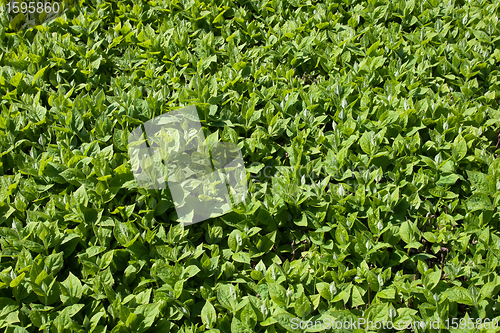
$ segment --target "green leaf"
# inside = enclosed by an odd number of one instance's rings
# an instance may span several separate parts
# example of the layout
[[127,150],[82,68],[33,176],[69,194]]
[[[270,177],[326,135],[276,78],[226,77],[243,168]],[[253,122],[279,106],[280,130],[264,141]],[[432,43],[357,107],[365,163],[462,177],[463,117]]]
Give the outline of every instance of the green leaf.
[[320,282],[316,284],[316,288],[321,296],[322,297],[329,301],[332,300],[333,296],[337,293],[337,289],[334,283],[330,284],[324,282]]
[[459,161],[463,159],[467,153],[467,144],[464,138],[460,135],[458,135],[455,139],[452,144],[452,154],[455,159],[455,160]]
[[10,282],[9,286],[10,288],[14,288],[18,286],[24,278],[25,274],[24,272],[22,273]]
[[342,225],[338,225],[335,234],[336,240],[341,244],[347,244],[349,241],[349,235],[347,231]]
[[233,285],[223,284],[222,283],[218,285],[217,296],[217,298],[220,304],[228,310],[231,311],[235,311],[237,303],[237,296],[236,291]]
[[296,321],[296,317],[289,313],[285,311],[280,313],[273,316],[273,317],[279,324],[281,326],[288,331],[293,332],[301,332],[301,330],[298,330],[296,326],[298,325],[296,325],[292,326],[293,322],[291,321],[295,318]]
[[13,312],[19,309],[18,305],[16,301],[10,298],[2,297],[0,297],[0,317],[4,317],[8,314]]
[[472,30],[473,33],[476,38],[481,42],[490,44],[491,42],[490,38],[484,31],[476,30]]
[[295,312],[299,318],[306,319],[312,311],[311,303],[304,294],[303,292],[296,300],[294,304]]
[[373,155],[375,148],[376,143],[375,140],[375,133],[371,132],[364,132],[360,139],[360,146],[363,151],[364,152],[369,155]]
[[466,288],[455,286],[445,291],[450,301],[453,302],[459,303],[472,306],[474,304],[468,295]]
[[374,53],[377,50],[380,44],[380,40],[378,40],[370,46],[366,52],[367,57],[368,56],[371,56],[373,52]]
[[207,300],[201,311],[201,318],[203,323],[207,329],[213,328],[217,318],[217,315],[215,309],[211,303]]
[[454,174],[443,176],[445,175],[441,175],[439,179],[436,183],[436,185],[440,186],[444,186],[451,185],[455,184],[458,179],[459,179],[458,175]]
[[284,287],[276,283],[270,283],[266,284],[268,285],[269,294],[271,298],[274,302],[280,306],[285,306],[287,302],[287,300],[286,291]]
[[120,151],[124,151],[125,153],[128,149],[128,136],[126,132],[122,130],[116,128],[113,134],[113,140],[114,146]]
[[60,300],[65,304],[71,305],[77,303],[81,299],[83,291],[82,285],[80,280],[74,275],[70,272],[68,277],[60,285],[61,289]]
[[232,259],[237,262],[243,263],[250,264],[250,257],[248,253],[242,252],[238,252],[233,254]]
[[467,199],[467,207],[471,212],[481,210],[481,211],[488,210],[493,210],[494,208],[487,194],[483,193],[474,193],[471,197]]
[[16,87],[18,87],[24,76],[23,74],[18,72],[10,79],[10,84]]
[[242,308],[240,314],[240,318],[243,324],[247,327],[254,329],[258,319],[256,314],[250,302],[249,302]]
[[161,303],[153,303],[151,304],[146,304],[137,306],[137,307],[133,313],[139,318],[139,324],[137,328],[137,332],[145,332],[148,328],[152,327],[157,317],[159,316]]
[[[364,299],[363,301],[362,295],[359,288],[356,285],[353,289],[352,287],[352,296],[351,294],[352,306],[355,307],[360,306],[365,304]],[[376,294],[379,295],[380,293],[380,292]]]
[[235,317],[233,317],[231,324],[231,333],[248,333],[252,332],[244,323],[237,318]]
[[367,274],[367,279],[370,289],[374,291],[379,291],[380,287],[378,276],[374,272],[370,271]]
[[423,279],[423,284],[426,289],[431,290],[435,287],[436,287],[440,280],[441,276],[441,272],[439,271],[428,271],[424,274]]
[[201,271],[198,267],[194,265],[190,265],[184,269],[183,278],[187,280],[188,279],[195,276]]
[[467,170],[468,179],[475,188],[476,190],[481,191],[487,193],[485,194],[489,193],[489,183],[486,174],[480,172],[472,171]]
[[393,299],[396,297],[396,293],[394,289],[395,288],[387,288],[383,290],[382,290],[377,293],[377,297],[385,299]]
[[492,295],[497,295],[500,290],[500,282],[496,281],[494,282],[489,282],[485,284],[481,287],[480,293],[482,297],[482,299],[492,298],[494,296]]
[[81,185],[73,194],[73,196],[75,200],[78,205],[88,206],[89,199],[87,193],[86,189],[85,189],[84,185]]
[[414,239],[412,227],[408,221],[406,221],[402,223],[399,230],[399,234],[402,240],[406,243],[411,243],[413,240]]

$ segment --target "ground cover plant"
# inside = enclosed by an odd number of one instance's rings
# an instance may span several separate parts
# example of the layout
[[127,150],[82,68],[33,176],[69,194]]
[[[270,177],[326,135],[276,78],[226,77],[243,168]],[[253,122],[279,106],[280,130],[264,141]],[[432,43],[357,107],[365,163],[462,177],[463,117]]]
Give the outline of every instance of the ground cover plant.
[[[326,330],[324,326],[307,328],[307,321],[389,321],[402,330],[410,321],[441,322],[441,328],[411,327],[412,332],[491,332],[500,312],[499,249],[500,153],[499,67],[500,56],[499,3],[494,1],[362,1],[234,0],[202,1],[118,1],[84,0],[51,22],[18,31],[3,11],[0,29],[0,330],[4,332],[294,332]],[[157,116],[188,105],[196,105],[208,139],[239,144],[248,173],[250,201],[227,214],[185,228],[175,221],[173,203],[167,191],[136,188],[129,161],[126,138],[132,129]],[[376,327],[367,331],[385,331]]]

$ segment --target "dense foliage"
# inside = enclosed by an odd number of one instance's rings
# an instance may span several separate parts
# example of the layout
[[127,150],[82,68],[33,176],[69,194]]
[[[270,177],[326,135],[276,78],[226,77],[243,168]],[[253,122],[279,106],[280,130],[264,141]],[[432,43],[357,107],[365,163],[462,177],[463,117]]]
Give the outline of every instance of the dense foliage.
[[[33,28],[16,31],[3,12],[0,21],[0,248],[0,330],[7,332],[301,332],[291,320],[346,319],[401,322],[458,318],[488,320],[500,317],[499,214],[500,189],[499,84],[500,39],[499,2],[483,0],[420,1],[346,0],[306,1],[292,0],[134,1],[85,0],[56,19]],[[184,228],[172,219],[175,209],[167,192],[136,188],[129,162],[126,139],[131,130],[153,117],[193,103],[198,108],[206,133],[240,146],[248,172],[250,201],[229,214]],[[477,329],[445,329],[441,332],[471,332]],[[413,328],[415,332],[431,331],[427,328]]]

